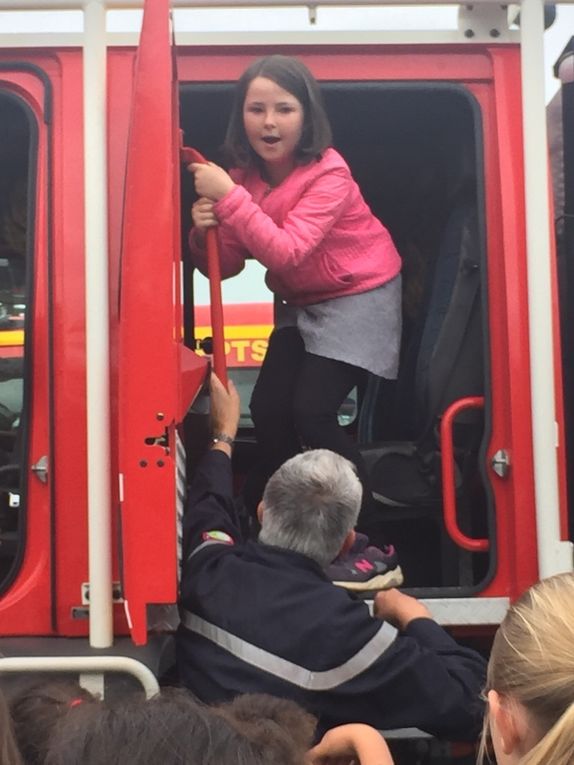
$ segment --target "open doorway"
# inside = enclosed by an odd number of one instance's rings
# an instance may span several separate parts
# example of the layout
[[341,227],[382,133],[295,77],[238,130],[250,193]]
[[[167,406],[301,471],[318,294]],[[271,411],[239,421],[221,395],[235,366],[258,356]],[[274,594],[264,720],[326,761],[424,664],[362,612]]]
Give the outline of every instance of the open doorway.
[[[478,589],[490,572],[493,555],[463,552],[447,538],[442,519],[441,458],[438,428],[443,411],[454,402],[468,396],[489,398],[485,301],[486,269],[483,214],[482,135],[479,107],[469,92],[460,86],[447,84],[360,82],[321,82],[336,147],[346,159],[371,209],[390,231],[403,260],[403,332],[399,378],[395,381],[372,379],[358,395],[357,412],[347,422],[367,458],[380,507],[380,540],[392,540],[398,545],[407,586],[414,588],[453,588],[459,595]],[[482,410],[462,413],[454,427],[456,493],[460,527],[471,536],[490,535],[493,525],[483,474],[481,449],[488,429]],[[228,83],[183,84],[181,94],[181,122],[187,145],[193,145],[215,162],[222,162],[220,150],[231,105],[233,85]],[[183,178],[183,211],[188,211],[193,199],[191,180]],[[399,462],[389,446],[408,444],[408,460],[399,448]],[[183,212],[184,228],[189,227],[189,214]]]

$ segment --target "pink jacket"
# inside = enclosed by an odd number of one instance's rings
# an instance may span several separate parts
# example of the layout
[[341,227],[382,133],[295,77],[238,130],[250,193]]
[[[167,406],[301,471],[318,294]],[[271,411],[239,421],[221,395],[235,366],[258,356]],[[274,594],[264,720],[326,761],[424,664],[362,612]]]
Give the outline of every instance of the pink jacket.
[[[335,150],[329,148],[318,161],[296,167],[279,186],[270,189],[255,168],[231,171],[237,185],[213,207],[220,222],[219,233],[222,278],[240,273],[247,257],[251,256],[267,267],[266,281],[269,288],[282,299],[293,305],[307,305],[337,297],[359,293],[375,288],[394,278],[400,271],[401,261],[388,231],[372,213],[366,203],[344,160]],[[190,240],[194,262],[204,273],[206,269],[205,252],[199,251],[192,236]]]

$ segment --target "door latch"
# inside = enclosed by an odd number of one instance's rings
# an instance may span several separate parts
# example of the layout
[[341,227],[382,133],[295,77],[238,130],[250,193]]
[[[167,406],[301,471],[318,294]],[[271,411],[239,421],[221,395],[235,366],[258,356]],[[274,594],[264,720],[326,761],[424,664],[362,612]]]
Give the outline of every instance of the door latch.
[[49,467],[48,457],[44,455],[37,462],[31,466],[31,470],[38,478],[42,483],[47,483],[48,479],[48,465]]
[[510,468],[510,458],[508,452],[503,449],[499,449],[493,456],[491,460],[491,466],[493,470],[499,477],[504,478],[508,475]]

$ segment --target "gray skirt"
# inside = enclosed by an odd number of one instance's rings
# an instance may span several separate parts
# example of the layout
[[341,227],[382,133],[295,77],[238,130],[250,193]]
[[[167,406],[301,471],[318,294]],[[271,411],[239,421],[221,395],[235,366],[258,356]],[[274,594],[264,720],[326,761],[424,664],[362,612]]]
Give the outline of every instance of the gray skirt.
[[345,362],[367,370],[375,375],[389,379],[397,378],[402,324],[401,297],[401,275],[375,289],[362,293],[342,297],[303,307],[289,306],[277,300],[275,306],[275,325],[277,329],[289,326],[296,326],[302,336],[306,351],[313,354]]

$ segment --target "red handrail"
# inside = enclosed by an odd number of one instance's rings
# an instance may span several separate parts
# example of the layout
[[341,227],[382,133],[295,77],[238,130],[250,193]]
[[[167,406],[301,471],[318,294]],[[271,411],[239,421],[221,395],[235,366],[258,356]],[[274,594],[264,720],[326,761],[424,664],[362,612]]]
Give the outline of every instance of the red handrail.
[[[206,231],[206,246],[210,295],[211,320],[213,347],[213,364],[215,373],[224,385],[228,388],[228,378],[225,357],[223,308],[221,290],[221,275],[218,239],[216,229],[211,228]],[[181,147],[181,159],[186,165],[192,162],[207,164],[207,161],[200,152],[195,149],[187,147]]]
[[491,545],[488,539],[477,539],[469,537],[459,528],[457,519],[454,459],[453,432],[453,423],[458,414],[467,408],[484,408],[484,397],[466,397],[453,402],[443,414],[440,426],[440,433],[442,462],[441,466],[442,474],[443,510],[444,521],[447,532],[451,539],[461,548],[476,552],[487,551]]

